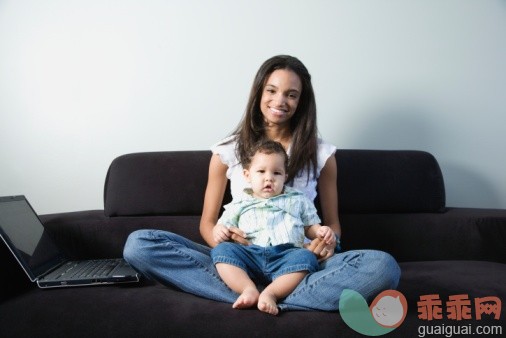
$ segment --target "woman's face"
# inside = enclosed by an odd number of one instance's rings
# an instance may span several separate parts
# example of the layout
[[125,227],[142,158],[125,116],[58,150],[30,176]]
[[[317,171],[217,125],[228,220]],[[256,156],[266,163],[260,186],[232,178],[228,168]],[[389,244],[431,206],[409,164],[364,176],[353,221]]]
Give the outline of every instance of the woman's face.
[[290,119],[294,114],[298,105],[302,90],[302,84],[298,75],[293,71],[285,69],[280,69],[274,71],[267,79],[264,86],[260,104],[260,108],[264,118],[264,120],[268,125],[273,124],[282,125],[288,123]]

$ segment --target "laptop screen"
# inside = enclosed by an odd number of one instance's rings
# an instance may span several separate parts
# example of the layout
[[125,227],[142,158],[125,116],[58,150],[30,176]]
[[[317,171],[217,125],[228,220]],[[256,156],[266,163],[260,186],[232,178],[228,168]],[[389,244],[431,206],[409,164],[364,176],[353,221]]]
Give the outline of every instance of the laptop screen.
[[32,281],[51,268],[57,265],[65,259],[45,230],[43,225],[26,199],[22,196],[15,196],[13,197],[0,197],[0,234],[11,251],[16,257]]

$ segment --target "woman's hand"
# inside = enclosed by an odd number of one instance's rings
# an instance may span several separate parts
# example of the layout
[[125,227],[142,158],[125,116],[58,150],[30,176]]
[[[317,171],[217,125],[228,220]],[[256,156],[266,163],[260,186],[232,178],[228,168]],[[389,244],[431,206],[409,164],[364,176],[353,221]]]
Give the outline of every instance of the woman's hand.
[[230,239],[234,242],[244,245],[248,245],[252,244],[246,239],[246,234],[240,229],[236,227],[231,227],[229,228],[230,234]]
[[316,238],[311,241],[311,243],[306,246],[306,250],[307,249],[314,253],[317,257],[319,262],[323,261],[329,258],[334,255],[334,251],[336,246],[336,242],[334,240],[333,244],[326,244],[325,241],[320,238]]
[[214,241],[218,244],[222,242],[228,241],[230,238],[231,233],[227,227],[221,224],[218,224],[213,227],[212,233]]
[[222,242],[228,241],[232,241],[241,244],[246,245],[250,245],[249,241],[245,237],[245,233],[240,229],[236,227],[232,227],[228,228],[222,224],[218,224],[212,229],[213,236],[213,240],[218,244]]

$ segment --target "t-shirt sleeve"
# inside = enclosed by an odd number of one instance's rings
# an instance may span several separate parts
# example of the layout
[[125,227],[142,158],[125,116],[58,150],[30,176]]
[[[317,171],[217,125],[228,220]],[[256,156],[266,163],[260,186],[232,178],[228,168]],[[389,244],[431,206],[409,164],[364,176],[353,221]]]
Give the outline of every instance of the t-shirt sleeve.
[[236,154],[236,142],[233,140],[234,136],[230,136],[232,137],[228,137],[213,145],[211,148],[212,153],[219,156],[222,163],[228,166],[227,174],[227,178],[231,179],[230,178],[231,174],[231,168],[238,164],[238,160]]
[[318,149],[318,176],[321,171],[325,165],[329,157],[334,155],[337,149],[336,146],[333,145],[322,140],[319,140]]

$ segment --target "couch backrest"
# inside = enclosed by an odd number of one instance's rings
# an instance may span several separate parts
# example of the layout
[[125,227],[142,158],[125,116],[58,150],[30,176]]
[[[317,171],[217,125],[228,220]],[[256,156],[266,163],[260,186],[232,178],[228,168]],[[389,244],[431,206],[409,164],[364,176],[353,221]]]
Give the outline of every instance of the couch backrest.
[[[336,155],[338,167],[339,209],[345,213],[434,212],[442,211],[445,207],[445,192],[442,174],[436,159],[429,153],[418,151],[339,150]],[[104,193],[105,212],[107,216],[172,215],[200,215],[202,210],[211,151],[172,151],[170,152],[152,152],[128,154],[116,158],[111,164],[107,174]],[[230,194],[227,189],[224,203],[230,202]]]
[[446,202],[444,182],[441,170],[436,159],[429,153],[421,151],[383,150],[338,150],[336,154],[338,169],[339,208],[341,213],[397,213],[420,212],[439,212],[444,211]]
[[170,215],[200,215],[202,210],[204,193],[207,182],[208,168],[211,157],[211,151],[173,151],[171,152],[152,152],[128,154],[114,159],[109,168],[105,184],[104,195],[104,208],[106,216]]

